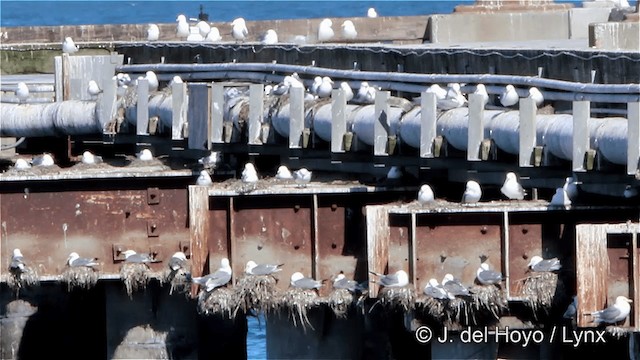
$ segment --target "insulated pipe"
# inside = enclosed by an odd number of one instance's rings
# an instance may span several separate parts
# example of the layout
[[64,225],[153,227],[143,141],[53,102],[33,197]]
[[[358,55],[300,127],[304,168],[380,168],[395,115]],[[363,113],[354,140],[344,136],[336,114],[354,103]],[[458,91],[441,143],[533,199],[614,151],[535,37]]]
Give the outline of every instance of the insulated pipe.
[[217,64],[141,64],[116,66],[116,72],[143,73],[147,71],[180,73],[216,71],[240,71],[298,73],[314,76],[325,76],[365,81],[384,81],[418,83],[448,83],[452,82],[465,83],[484,83],[521,85],[530,87],[534,86],[572,92],[587,93],[615,93],[640,94],[640,84],[605,84],[581,83],[527,76],[502,75],[490,74],[466,74],[460,75],[438,74],[428,74],[342,70],[307,66],[265,63],[221,63]]
[[98,134],[102,133],[102,126],[96,114],[96,103],[91,101],[71,100],[47,104],[24,104],[20,105],[4,104],[0,106],[0,136],[24,137],[51,136],[67,135]]

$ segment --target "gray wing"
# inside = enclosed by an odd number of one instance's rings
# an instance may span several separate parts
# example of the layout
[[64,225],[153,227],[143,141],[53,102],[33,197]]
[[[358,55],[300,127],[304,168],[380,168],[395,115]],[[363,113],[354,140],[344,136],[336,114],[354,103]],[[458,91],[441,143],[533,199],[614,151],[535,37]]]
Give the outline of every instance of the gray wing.
[[592,314],[594,318],[594,322],[602,322],[611,323],[616,322],[617,318],[623,314],[616,306],[611,306],[606,309],[594,312]]
[[267,275],[283,270],[278,267],[282,265],[280,264],[276,265],[270,264],[259,264],[252,269],[251,272],[252,275]]
[[23,270],[25,266],[26,265],[22,256],[16,256],[18,257],[13,257],[11,262],[10,265],[10,269],[13,270]]
[[185,262],[181,259],[173,257],[169,260],[169,265],[168,263],[169,268],[173,271],[176,271],[182,268],[184,268],[185,264]]
[[98,259],[92,258],[94,259],[84,258],[78,258],[71,262],[70,266],[73,267],[91,267],[99,265],[96,261]]
[[294,282],[293,285],[298,288],[305,289],[316,289],[321,287],[322,285],[320,282],[313,279],[307,278],[303,278]]
[[198,282],[201,286],[202,285],[206,286],[206,291],[211,291],[216,288],[222,286],[226,284],[230,281],[231,277],[230,273],[223,271],[219,270],[214,273],[203,277],[204,281]]
[[502,279],[502,275],[501,273],[490,270],[484,270],[478,274],[478,280],[483,283],[492,283],[492,284],[500,282]]
[[546,272],[555,271],[561,269],[562,266],[557,258],[552,258],[554,259],[549,259],[540,261],[539,263],[533,266],[533,270],[539,272]]
[[355,292],[361,290],[361,289],[360,285],[355,281],[344,278],[342,279],[334,282],[333,287],[337,289],[346,289],[350,291],[351,292]]
[[31,162],[33,166],[41,166],[43,163],[43,158],[42,156],[38,156],[38,157],[33,158]]
[[441,289],[430,286],[426,286],[424,290],[424,294],[433,298],[438,299],[447,299],[448,297]]
[[443,286],[444,289],[451,294],[455,296],[460,295],[466,296],[470,295],[470,294],[467,288],[465,287],[460,283],[456,281],[451,281],[451,280],[446,282]]
[[392,286],[398,284],[398,278],[396,274],[392,274],[382,275],[379,281],[379,284],[385,286]]
[[150,257],[146,254],[133,254],[126,259],[125,262],[132,263],[147,263],[151,261]]

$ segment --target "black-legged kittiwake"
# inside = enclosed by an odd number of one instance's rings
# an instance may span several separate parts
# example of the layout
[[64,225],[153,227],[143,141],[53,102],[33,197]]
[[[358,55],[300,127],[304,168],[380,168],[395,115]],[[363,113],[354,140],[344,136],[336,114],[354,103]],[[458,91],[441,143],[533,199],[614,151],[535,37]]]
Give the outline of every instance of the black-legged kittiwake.
[[375,8],[372,7],[368,9],[367,13],[367,17],[371,18],[375,18],[379,16],[378,15],[375,9]]
[[333,80],[330,78],[326,76],[322,78],[322,81],[317,90],[317,96],[320,98],[327,98],[331,96],[331,93],[333,89]]
[[506,85],[505,89],[503,91],[500,96],[500,103],[505,107],[509,107],[513,106],[517,104],[519,100],[519,96],[513,85],[509,84],[510,85]]
[[403,287],[409,284],[409,280],[408,275],[404,270],[399,270],[394,273],[385,275],[373,272],[369,273],[379,276],[379,280],[377,282],[379,285],[391,288]]
[[100,265],[97,261],[99,259],[95,258],[81,258],[78,253],[74,252],[71,252],[68,257],[67,262],[68,266],[73,267],[87,267],[92,268],[92,267]]
[[423,293],[428,296],[433,298],[442,300],[447,299],[451,299],[447,292],[439,282],[435,278],[431,278],[428,283],[423,290]]
[[482,262],[476,273],[476,277],[479,283],[483,285],[489,285],[496,284],[500,283],[503,279],[502,273],[491,270],[488,264]]
[[354,280],[347,279],[344,274],[340,273],[334,278],[333,285],[333,289],[345,289],[352,293],[360,292],[364,290],[364,287],[356,281]]
[[169,267],[171,271],[177,271],[180,269],[185,269],[187,265],[187,260],[186,256],[184,252],[179,251],[179,252],[174,253],[170,259],[169,258],[168,267]]
[[545,259],[537,255],[531,257],[531,258],[528,264],[528,268],[536,272],[550,272],[559,270],[563,267],[560,262],[557,258]]
[[87,90],[88,94],[90,95],[92,99],[95,99],[99,94],[103,92],[103,91],[99,86],[95,80],[90,80],[88,85]]
[[89,151],[84,151],[82,155],[82,163],[87,164],[97,164],[103,162],[103,160],[101,156],[94,155],[94,154]]
[[523,200],[526,193],[524,189],[518,181],[518,180],[514,172],[507,172],[505,180],[500,190],[503,195],[512,200]]
[[295,288],[303,289],[305,290],[318,289],[322,287],[322,282],[314,279],[305,277],[302,273],[296,272],[291,275],[290,281],[290,285]]
[[147,30],[147,41],[155,41],[159,40],[160,31],[158,25],[152,23],[148,25]]
[[563,314],[563,318],[569,319],[573,319],[576,317],[578,304],[577,298],[577,294],[572,297],[572,302],[569,304],[567,308]]
[[148,149],[142,149],[140,153],[136,154],[138,159],[142,161],[149,161],[153,160],[153,156],[152,152]]
[[437,107],[441,109],[448,110],[464,106],[468,102],[464,95],[461,91],[461,86],[457,83],[450,83],[446,91],[446,95],[443,99],[437,100]]
[[557,188],[555,193],[552,198],[549,205],[551,206],[566,207],[570,206],[572,202],[568,196],[568,195],[564,188],[560,187],[562,188]]
[[209,33],[211,29],[211,28],[210,24],[205,21],[201,20],[196,25],[197,28],[199,33],[202,37],[204,39]]
[[469,296],[471,295],[467,287],[462,284],[458,279],[454,278],[452,274],[448,273],[444,277],[442,281],[442,285],[445,291],[449,294],[453,296]]
[[196,185],[203,186],[209,186],[213,184],[213,182],[207,170],[201,170],[199,176],[196,181]]
[[447,90],[443,89],[439,84],[433,84],[427,88],[426,92],[428,93],[432,93],[436,96],[436,100],[444,100],[447,95]]
[[360,104],[372,104],[375,102],[376,92],[377,91],[375,87],[369,85],[369,83],[365,81],[362,81],[356,95],[353,99],[353,102]]
[[312,95],[317,95],[319,87],[322,83],[322,77],[318,76],[315,76],[312,84],[309,89],[309,93],[314,94]]
[[206,275],[201,277],[197,277],[191,278],[192,282],[204,287],[207,292],[210,292],[216,288],[227,284],[231,280],[232,272],[229,261],[226,257],[221,260],[221,266],[215,273]]
[[329,40],[334,37],[334,32],[332,28],[332,23],[331,19],[325,18],[320,23],[318,29],[318,41],[320,42],[324,42]]
[[149,254],[141,254],[137,253],[133,250],[126,250],[121,253],[125,256],[125,262],[130,263],[148,263],[152,260]]
[[268,29],[261,39],[261,43],[265,45],[270,45],[277,44],[278,42],[278,36],[274,29]]
[[301,169],[294,171],[292,175],[295,182],[301,185],[305,185],[311,181],[312,173],[312,172],[305,168],[301,168]]
[[32,165],[35,166],[53,166],[55,163],[53,158],[50,154],[46,153],[36,157],[32,160]]
[[462,197],[462,203],[476,203],[480,201],[482,195],[482,191],[480,185],[476,181],[470,180],[466,183],[465,190]]
[[26,101],[29,96],[29,89],[25,82],[20,82],[17,84],[17,88],[15,92],[15,95],[18,99],[20,103],[26,102]]
[[15,169],[20,170],[25,170],[31,168],[31,164],[26,160],[21,158],[18,158],[15,162],[14,167]]
[[177,23],[176,30],[176,36],[183,40],[187,38],[189,36],[190,32],[190,28],[189,24],[186,19],[185,15],[181,14],[176,18]]
[[248,29],[247,29],[245,20],[242,18],[235,18],[231,24],[232,26],[232,34],[233,38],[237,41],[244,41],[248,34]]
[[350,85],[346,82],[341,82],[340,85],[340,89],[344,92],[345,96],[345,100],[348,102],[352,100],[354,96],[353,90],[351,89]]
[[482,99],[483,107],[484,105],[485,107],[489,100],[489,96],[487,92],[486,88],[484,84],[478,84],[475,89],[474,94],[477,94],[482,96]]
[[79,49],[76,45],[71,37],[66,37],[62,45],[62,49],[63,53],[71,54],[77,52]]
[[435,200],[434,193],[431,187],[427,184],[423,184],[420,188],[419,190],[417,199],[420,204],[426,204],[434,201]]
[[630,303],[633,301],[624,296],[617,296],[614,304],[603,310],[596,311],[591,313],[591,315],[593,318],[593,322],[597,324],[605,323],[609,324],[613,324],[617,323],[626,319],[630,312],[631,308]]
[[535,87],[531,87],[529,90],[529,94],[528,97],[534,100],[535,103],[537,107],[539,107],[543,104],[544,100],[544,98],[541,92]]
[[345,39],[355,39],[357,36],[357,32],[355,28],[355,26],[351,20],[345,20],[342,24],[341,26],[342,30],[342,34]]
[[159,82],[155,72],[151,71],[147,71],[145,75],[145,79],[148,81],[149,91],[152,92],[157,90],[159,86]]
[[209,32],[204,39],[204,41],[210,42],[214,42],[222,40],[222,38],[219,29],[216,27],[211,27],[210,31]]
[[24,260],[24,257],[20,250],[21,249],[16,248],[15,250],[14,248],[9,268],[9,270],[13,272],[24,272],[25,270],[26,264]]
[[269,275],[281,271],[284,264],[258,264],[250,259],[245,266],[245,273],[251,275]]
[[275,176],[277,179],[284,180],[289,180],[293,179],[293,176],[289,169],[284,165],[279,166],[279,167]]
[[258,175],[256,170],[253,164],[251,163],[246,163],[242,172],[241,177],[241,181],[247,183],[254,183],[258,181]]
[[576,200],[577,197],[579,192],[578,188],[578,184],[580,184],[581,183],[577,181],[575,177],[571,176],[565,178],[565,182],[562,188],[563,188],[566,195],[571,202]]
[[198,158],[198,163],[202,165],[206,168],[216,168],[222,161],[222,155],[220,152],[216,151],[211,151],[208,156],[203,157],[199,159]]

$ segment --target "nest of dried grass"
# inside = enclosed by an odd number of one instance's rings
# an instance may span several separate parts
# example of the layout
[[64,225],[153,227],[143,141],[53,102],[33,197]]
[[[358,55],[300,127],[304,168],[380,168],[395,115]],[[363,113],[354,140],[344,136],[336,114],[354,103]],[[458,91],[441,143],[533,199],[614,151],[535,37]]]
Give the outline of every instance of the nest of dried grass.
[[490,314],[492,319],[499,320],[502,315],[508,311],[508,302],[502,289],[492,285],[490,286],[475,286],[471,288],[473,308],[480,313],[486,314]]
[[22,271],[10,271],[9,275],[7,278],[7,286],[11,289],[17,293],[23,288],[28,287],[37,286],[39,283],[37,272],[33,269],[29,267],[25,267]]
[[391,287],[383,287],[379,292],[378,299],[374,305],[379,304],[385,308],[391,310],[401,310],[405,312],[414,310],[415,306],[415,293],[413,288],[409,286],[397,288]]
[[230,319],[235,318],[235,310],[237,307],[236,297],[231,289],[224,287],[220,287],[208,292],[205,290],[200,291],[198,298],[198,313],[206,315],[216,315]]
[[279,308],[287,311],[295,326],[301,326],[306,330],[307,325],[313,329],[307,315],[307,311],[311,308],[320,306],[322,299],[317,295],[316,291],[296,288],[291,288],[284,292],[279,302]]
[[559,284],[558,281],[558,276],[556,273],[548,272],[543,272],[541,273],[534,273],[520,282],[518,283],[520,292],[526,297],[525,303],[533,312],[534,316],[537,316],[541,311],[548,314],[554,303],[556,290]]
[[76,288],[83,289],[87,289],[91,288],[96,285],[99,277],[98,272],[94,268],[83,266],[78,267],[67,267],[62,274],[61,278],[62,282],[67,285],[67,290],[70,291]]
[[126,291],[130,298],[133,292],[141,289],[145,289],[147,284],[149,280],[148,271],[149,269],[147,265],[143,263],[124,263],[120,270],[120,276],[125,285]]
[[613,325],[605,327],[605,331],[617,339],[619,339],[633,332],[632,329],[628,329],[621,327]]
[[190,293],[191,285],[188,276],[188,271],[182,268],[177,269],[179,270],[174,271],[170,269],[166,269],[161,279],[163,284],[169,284],[170,286],[169,294],[171,295],[175,292],[182,293],[188,297]]
[[276,286],[277,281],[272,275],[253,275],[245,274],[234,286],[237,305],[234,314],[241,310],[245,314],[253,310],[259,313],[267,314],[276,308],[277,304],[277,298],[278,290]]
[[333,312],[337,318],[346,318],[349,311],[356,306],[359,301],[357,296],[346,289],[335,289],[330,295],[328,300],[328,304],[330,308]]
[[443,300],[435,299],[428,296],[420,295],[416,297],[415,308],[417,314],[422,317],[426,317],[431,318],[439,322],[443,320],[445,313],[445,307],[448,300]]

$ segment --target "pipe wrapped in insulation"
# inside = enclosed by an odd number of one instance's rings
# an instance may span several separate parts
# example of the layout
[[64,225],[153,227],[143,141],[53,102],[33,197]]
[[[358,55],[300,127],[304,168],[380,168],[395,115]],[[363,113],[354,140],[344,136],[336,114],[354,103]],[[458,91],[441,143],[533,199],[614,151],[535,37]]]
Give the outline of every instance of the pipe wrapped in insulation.
[[102,126],[96,114],[96,103],[92,101],[69,100],[68,101],[46,104],[24,104],[20,105],[8,104],[0,104],[0,136],[27,137],[73,135],[102,134]]

